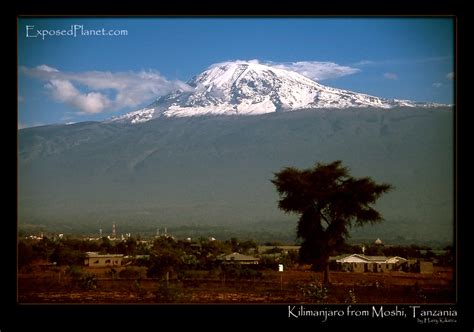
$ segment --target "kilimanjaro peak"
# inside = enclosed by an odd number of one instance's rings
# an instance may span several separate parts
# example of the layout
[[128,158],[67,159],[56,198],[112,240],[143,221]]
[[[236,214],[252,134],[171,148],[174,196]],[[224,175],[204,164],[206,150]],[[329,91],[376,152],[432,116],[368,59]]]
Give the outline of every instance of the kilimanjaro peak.
[[122,121],[134,123],[144,122],[160,116],[171,117],[183,117],[207,115],[252,115],[276,112],[284,112],[305,109],[341,109],[355,107],[368,108],[366,107],[389,108],[400,106],[414,107],[422,104],[404,100],[390,100],[351,91],[329,87],[318,83],[294,71],[277,68],[252,61],[235,61],[215,64],[186,83],[194,89],[190,91],[178,90],[159,98],[152,104],[142,109],[111,119],[111,121]]

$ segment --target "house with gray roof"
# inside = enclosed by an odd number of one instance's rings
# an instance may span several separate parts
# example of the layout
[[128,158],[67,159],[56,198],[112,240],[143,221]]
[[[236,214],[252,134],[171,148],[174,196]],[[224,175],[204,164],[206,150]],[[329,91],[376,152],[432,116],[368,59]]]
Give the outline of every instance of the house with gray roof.
[[407,264],[408,260],[404,258],[396,256],[392,257],[380,256],[368,256],[361,254],[353,254],[349,255],[334,257],[330,260],[337,263],[337,269],[342,271],[359,272],[381,272],[396,271],[401,270],[403,265]]
[[251,256],[245,255],[235,252],[234,253],[226,255],[219,256],[217,259],[219,261],[223,264],[258,264],[259,262],[259,258]]

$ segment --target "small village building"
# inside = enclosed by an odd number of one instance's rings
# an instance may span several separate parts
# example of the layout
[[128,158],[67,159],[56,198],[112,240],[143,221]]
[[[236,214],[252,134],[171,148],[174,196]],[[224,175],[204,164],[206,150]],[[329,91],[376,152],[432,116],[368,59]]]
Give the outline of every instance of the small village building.
[[252,264],[258,264],[260,259],[252,256],[249,256],[245,255],[235,252],[234,253],[218,257],[217,260],[221,262],[223,264],[241,264],[245,265]]
[[104,267],[117,266],[121,266],[123,262],[124,256],[123,254],[100,254],[96,252],[87,252],[86,255],[85,262],[84,260],[84,265],[91,267]]
[[[353,272],[380,272],[397,271],[402,270],[403,266],[407,264],[407,260],[404,258],[396,256],[395,257],[375,256],[368,256],[361,254],[351,254],[353,255],[348,255],[331,259],[332,262],[337,262],[336,266],[335,266],[337,270]],[[334,263],[330,265],[334,267]]]

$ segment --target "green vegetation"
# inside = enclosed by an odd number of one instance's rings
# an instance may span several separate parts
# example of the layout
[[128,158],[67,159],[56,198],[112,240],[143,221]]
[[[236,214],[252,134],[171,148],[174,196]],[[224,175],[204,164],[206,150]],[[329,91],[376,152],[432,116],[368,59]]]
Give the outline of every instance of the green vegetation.
[[323,303],[327,300],[329,291],[329,289],[320,282],[316,280],[312,280],[312,281],[305,285],[301,287],[301,290],[305,298],[310,302]]
[[[450,298],[450,272],[452,268],[438,267],[435,274],[428,276],[414,273],[403,277],[390,274],[382,275],[333,272],[335,286],[330,288],[323,284],[323,274],[309,270],[309,266],[303,263],[298,254],[298,247],[289,245],[259,246],[253,241],[234,238],[223,241],[202,238],[196,241],[185,241],[163,236],[149,241],[129,239],[123,241],[87,240],[66,238],[23,239],[19,240],[19,294],[21,302],[57,302],[58,296],[62,298],[59,302],[120,302],[147,303],[230,302],[272,302],[363,303],[380,292],[373,292],[372,288],[385,290],[390,283],[392,288],[386,291],[401,295],[400,299],[427,302]],[[133,255],[123,259],[123,266],[110,266],[101,268],[85,267],[82,262],[75,264],[79,249],[86,250],[106,248],[114,253],[127,253],[127,242],[133,245]],[[441,265],[451,261],[447,259],[452,252],[448,248],[442,252],[425,247],[395,247],[388,245],[377,245],[378,251],[395,253],[408,252],[414,257],[422,258],[435,255],[432,261]],[[258,264],[248,264],[228,261],[224,263],[219,259],[224,255],[232,253],[234,249],[244,255],[256,256],[260,259]],[[346,244],[338,248],[337,254],[361,252],[361,246]],[[278,264],[284,264],[284,273],[278,272]],[[57,257],[62,257],[61,263],[51,260]],[[407,286],[397,286],[399,282],[408,282]],[[443,287],[437,298],[438,286]],[[366,244],[366,250],[376,250]],[[413,281],[419,281],[419,285],[413,285]]]
[[170,284],[166,282],[161,282],[155,292],[155,301],[159,303],[172,303],[179,302],[183,296],[184,292],[183,286],[179,284]]
[[361,226],[367,223],[375,224],[383,219],[380,213],[371,206],[381,195],[391,189],[390,184],[378,184],[368,177],[358,179],[350,176],[347,168],[342,166],[341,160],[326,164],[317,163],[314,168],[301,170],[292,167],[288,167],[275,174],[273,182],[280,196],[278,207],[287,213],[296,213],[300,215],[298,223],[297,234],[303,241],[300,251],[300,258],[308,263],[312,263],[315,269],[324,271],[324,281],[325,285],[329,284],[329,258],[338,246],[342,245],[349,236],[349,229],[352,225]]
[[75,265],[71,265],[65,270],[65,274],[71,279],[71,285],[77,287],[84,289],[88,289],[88,290],[97,288],[97,277],[95,274],[86,272],[80,267]]
[[[269,248],[259,251],[259,247],[254,240],[247,240],[241,241],[236,238],[224,241],[203,239],[193,242],[163,237],[148,241],[138,241],[132,237],[122,241],[111,241],[106,238],[94,241],[70,238],[54,239],[45,237],[41,240],[21,239],[18,243],[18,268],[22,271],[30,271],[33,265],[49,263],[58,266],[83,266],[85,253],[89,251],[94,251],[105,254],[122,254],[126,256],[127,267],[119,272],[113,268],[109,272],[109,277],[114,278],[134,278],[139,276],[162,277],[169,271],[172,275],[180,274],[184,271],[202,270],[211,271],[219,267],[218,256],[235,252],[247,255],[260,257],[259,265],[253,269],[263,269],[276,270],[279,264],[283,264],[287,269],[306,261],[301,259],[296,249],[286,250],[282,243],[267,242]],[[410,259],[421,259],[432,260],[436,266],[452,266],[454,260],[453,247],[449,245],[442,250],[433,250],[429,247],[413,245],[403,246],[364,244],[366,255],[398,256]],[[357,253],[362,254],[362,246],[344,243],[334,248],[333,255],[350,254]]]
[[349,289],[348,293],[348,297],[345,302],[347,303],[356,304],[357,302],[357,297],[354,289]]

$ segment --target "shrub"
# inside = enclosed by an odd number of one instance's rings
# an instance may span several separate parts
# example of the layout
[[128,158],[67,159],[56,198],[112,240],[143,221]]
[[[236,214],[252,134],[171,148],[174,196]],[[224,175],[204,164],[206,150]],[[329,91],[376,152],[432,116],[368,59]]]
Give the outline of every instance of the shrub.
[[261,279],[262,277],[262,273],[251,267],[243,266],[240,264],[224,264],[226,265],[222,265],[222,275],[229,279]]
[[76,286],[78,286],[85,289],[96,289],[97,287],[97,278],[95,274],[85,273],[82,268],[78,266],[72,265],[73,266],[68,266],[68,267],[65,272],[72,280],[72,284]]
[[159,284],[158,288],[155,293],[155,301],[159,303],[172,303],[179,302],[183,296],[183,289],[181,285],[182,284],[168,284],[168,283],[164,281]]
[[357,302],[357,298],[355,292],[355,290],[354,289],[350,289],[348,292],[348,297],[345,301],[345,303],[349,303],[356,304]]
[[303,296],[312,302],[322,303],[323,302],[327,299],[328,295],[328,288],[324,286],[321,282],[312,281],[306,285],[302,286],[301,289]]
[[147,270],[147,276],[153,278],[161,277],[170,272],[175,272],[179,271],[182,267],[182,263],[179,252],[175,250],[168,249],[164,249],[151,256],[151,263]]
[[120,271],[119,274],[118,274],[120,278],[137,278],[141,277],[141,271],[143,270],[137,267],[126,267],[126,268]]
[[83,269],[80,267],[76,265],[71,265],[67,267],[65,271],[65,274],[72,278],[73,280],[77,280],[81,279],[84,273]]
[[95,274],[91,274],[87,273],[81,278],[81,284],[82,288],[89,289],[96,289],[97,287],[97,279]]

